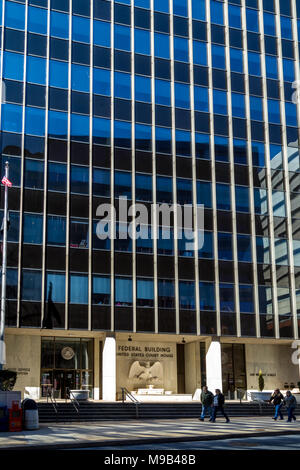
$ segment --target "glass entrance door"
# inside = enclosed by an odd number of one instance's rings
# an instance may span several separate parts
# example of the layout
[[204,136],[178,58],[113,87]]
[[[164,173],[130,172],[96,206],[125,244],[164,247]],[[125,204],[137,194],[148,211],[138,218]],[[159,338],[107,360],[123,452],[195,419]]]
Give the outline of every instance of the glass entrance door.
[[233,399],[235,398],[237,391],[244,391],[247,389],[246,378],[245,353],[243,344],[226,344],[222,343],[222,372],[223,392],[228,398]]
[[53,377],[54,377],[53,381],[54,397],[58,399],[63,399],[68,398],[67,393],[67,389],[71,390],[76,388],[75,385],[75,371],[63,370],[54,370],[53,373]]

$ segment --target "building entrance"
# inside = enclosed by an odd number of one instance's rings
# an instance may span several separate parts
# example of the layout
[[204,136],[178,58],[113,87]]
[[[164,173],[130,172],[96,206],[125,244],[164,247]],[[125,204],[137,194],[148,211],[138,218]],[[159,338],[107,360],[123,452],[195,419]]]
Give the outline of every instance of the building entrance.
[[231,399],[235,398],[236,394],[239,390],[244,391],[247,389],[246,376],[245,353],[245,346],[242,344],[224,344],[223,342],[221,352],[222,350],[222,381],[223,393]]
[[49,390],[53,391],[54,398],[63,399],[68,397],[68,390],[89,390],[89,394],[92,399],[93,381],[93,340],[82,338],[42,338],[41,371],[41,396],[46,397]]

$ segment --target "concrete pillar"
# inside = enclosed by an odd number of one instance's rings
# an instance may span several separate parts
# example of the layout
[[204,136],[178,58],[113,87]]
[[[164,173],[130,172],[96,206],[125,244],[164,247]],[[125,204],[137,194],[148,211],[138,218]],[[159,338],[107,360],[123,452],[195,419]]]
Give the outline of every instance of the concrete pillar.
[[102,387],[103,391],[102,396],[104,401],[116,401],[116,339],[113,337],[106,337],[103,348],[102,359]]
[[99,356],[99,338],[95,338],[94,343],[94,391],[93,396],[94,400],[99,400],[100,398],[100,377],[99,375],[100,371]]
[[206,355],[206,378],[207,386],[210,391],[214,393],[215,389],[220,389],[222,392],[222,376],[221,353],[221,345],[219,340],[213,339],[210,344],[207,350]]

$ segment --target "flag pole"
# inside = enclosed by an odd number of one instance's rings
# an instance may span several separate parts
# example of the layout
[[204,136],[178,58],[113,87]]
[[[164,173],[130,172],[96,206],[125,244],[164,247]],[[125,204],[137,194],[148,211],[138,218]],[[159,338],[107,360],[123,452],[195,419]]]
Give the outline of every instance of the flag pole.
[[[0,330],[0,370],[2,370],[3,366],[6,362],[5,345],[4,339],[5,321],[6,297],[6,278],[7,256],[7,227],[8,205],[8,187],[5,183],[4,190],[4,206],[3,229],[3,233],[2,256],[2,274],[1,297],[1,307]],[[9,164],[7,160],[5,163],[5,176],[7,180],[9,177]]]

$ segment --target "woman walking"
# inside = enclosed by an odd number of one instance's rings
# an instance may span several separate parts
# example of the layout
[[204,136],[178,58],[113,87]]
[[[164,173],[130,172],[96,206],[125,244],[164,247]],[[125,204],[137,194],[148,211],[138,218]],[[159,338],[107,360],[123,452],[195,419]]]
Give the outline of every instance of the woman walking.
[[285,419],[284,418],[283,415],[281,411],[281,408],[283,404],[283,400],[284,398],[279,389],[275,389],[269,401],[269,403],[273,403],[275,407],[275,414],[273,418],[271,419],[277,420],[279,414],[281,420]]

